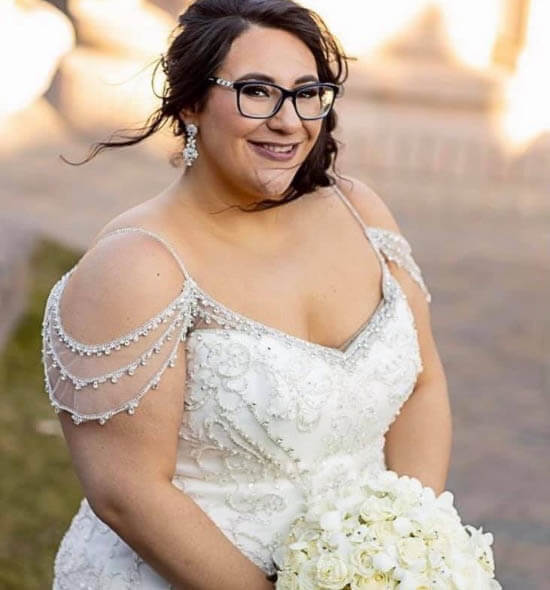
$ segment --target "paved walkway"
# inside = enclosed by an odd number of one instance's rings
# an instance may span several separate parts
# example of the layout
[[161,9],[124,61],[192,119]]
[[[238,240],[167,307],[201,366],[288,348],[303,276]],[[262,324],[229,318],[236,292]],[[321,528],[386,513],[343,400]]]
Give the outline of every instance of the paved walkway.
[[[527,212],[485,203],[486,195],[483,188],[468,187],[469,194],[460,199],[460,182],[431,182],[420,177],[413,180],[365,169],[357,155],[349,154],[342,160],[349,172],[372,182],[388,203],[411,244],[433,296],[432,307],[433,329],[448,376],[454,416],[454,446],[448,488],[452,490],[465,522],[481,525],[495,533],[495,555],[500,579],[507,590],[543,590],[548,587],[547,564],[550,553],[550,467],[548,456],[550,441],[550,313],[550,233],[546,204],[531,196],[532,207]],[[3,218],[27,224],[67,244],[84,248],[100,226],[119,212],[150,197],[169,182],[177,172],[168,165],[167,158],[138,147],[104,154],[82,167],[69,167],[55,157],[59,152],[74,160],[84,156],[89,143],[69,136],[54,134],[46,144],[0,159],[0,208]],[[344,135],[353,146],[362,140],[357,108],[343,112]]]

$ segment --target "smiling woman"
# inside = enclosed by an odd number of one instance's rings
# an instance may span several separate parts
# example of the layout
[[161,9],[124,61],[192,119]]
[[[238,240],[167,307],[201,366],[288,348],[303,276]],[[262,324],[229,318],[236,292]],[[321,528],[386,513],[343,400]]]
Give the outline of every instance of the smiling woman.
[[[264,85],[260,92],[269,92],[272,107],[286,107],[284,88],[274,83],[278,81],[299,93],[291,98],[297,111],[304,110],[302,120],[317,121],[296,130],[294,142],[271,137],[269,141],[249,139],[249,145],[270,145],[273,149],[254,150],[255,154],[269,157],[292,148],[292,158],[283,158],[276,161],[293,161],[286,176],[281,176],[279,183],[283,184],[289,173],[293,175],[281,195],[276,185],[270,184],[262,173],[257,174],[256,183],[263,183],[264,196],[278,196],[258,201],[255,191],[247,202],[251,211],[278,206],[322,186],[329,186],[335,180],[328,172],[329,167],[334,167],[338,149],[332,133],[336,125],[336,115],[331,108],[348,73],[347,58],[338,42],[317,14],[288,0],[254,2],[233,0],[195,1],[180,17],[167,53],[159,61],[155,69],[162,67],[166,75],[161,107],[151,115],[143,127],[129,134],[120,132],[117,140],[96,143],[87,158],[77,164],[86,163],[103,149],[134,145],[147,138],[169,123],[176,136],[186,135],[189,142],[188,126],[195,123],[204,107],[215,105],[214,84],[236,89],[236,104],[241,116],[270,119],[276,135],[279,120],[264,116],[264,108],[258,113],[258,101],[251,97],[259,91],[241,82],[260,81],[272,84],[268,88]],[[207,128],[200,128],[198,142],[207,150],[210,145]],[[313,102],[322,105],[322,116],[308,115]],[[232,82],[221,83],[221,73],[238,71]],[[235,121],[234,110],[228,111],[228,100],[224,100],[225,109],[222,113],[230,122]],[[265,126],[251,121],[245,122],[241,133]],[[265,64],[270,64],[273,74],[266,70]],[[312,84],[322,83],[318,90]]]
[[[364,184],[331,174],[336,154],[334,104],[347,73],[346,58],[318,16],[290,0],[197,0],[183,13],[168,52],[159,63],[168,74],[161,105],[138,134],[97,144],[86,162],[100,150],[139,143],[169,122],[177,136],[182,136],[183,173],[160,193],[107,223],[80,261],[53,286],[45,308],[42,335],[46,390],[57,413],[86,497],[61,544],[55,563],[54,589],[132,589],[257,590],[273,588],[274,554],[300,511],[307,508],[311,495],[364,474],[389,468],[418,477],[438,490],[444,487],[450,448],[450,418],[445,378],[431,333],[428,303],[431,297],[409,247],[383,201]],[[301,587],[317,587],[307,579]]]

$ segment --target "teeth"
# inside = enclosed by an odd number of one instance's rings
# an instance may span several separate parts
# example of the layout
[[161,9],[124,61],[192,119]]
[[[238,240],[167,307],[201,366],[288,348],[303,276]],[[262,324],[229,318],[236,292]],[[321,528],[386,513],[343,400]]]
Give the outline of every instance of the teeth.
[[281,153],[288,153],[293,150],[293,146],[283,146],[271,144],[261,144],[262,146],[271,151]]

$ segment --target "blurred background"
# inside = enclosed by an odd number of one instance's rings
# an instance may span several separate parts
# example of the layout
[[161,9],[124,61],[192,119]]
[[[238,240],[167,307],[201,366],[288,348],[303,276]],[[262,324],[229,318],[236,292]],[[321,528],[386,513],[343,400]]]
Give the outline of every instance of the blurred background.
[[[369,183],[390,206],[422,269],[433,298],[431,306],[434,332],[447,373],[454,418],[453,454],[448,484],[465,522],[493,531],[497,575],[506,590],[547,590],[550,547],[550,343],[550,2],[546,0],[310,0],[302,3],[319,11],[355,60],[343,100],[338,103],[339,135],[344,145],[338,168]],[[168,163],[178,146],[168,130],[136,147],[106,152],[80,168],[66,165],[57,156],[81,161],[94,141],[108,138],[117,128],[140,126],[157,104],[151,89],[152,66],[165,47],[184,2],[175,0],[70,0],[66,1],[0,0],[0,447],[2,466],[0,481],[0,588],[41,589],[51,587],[52,558],[82,494],[44,390],[40,351],[40,331],[45,298],[56,280],[78,260],[97,231],[116,214],[155,195],[181,172]]]

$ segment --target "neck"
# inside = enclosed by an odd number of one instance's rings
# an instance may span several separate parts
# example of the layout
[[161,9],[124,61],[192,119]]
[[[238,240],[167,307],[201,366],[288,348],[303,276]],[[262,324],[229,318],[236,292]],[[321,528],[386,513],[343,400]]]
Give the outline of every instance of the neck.
[[189,169],[178,178],[169,188],[170,197],[182,208],[191,209],[211,231],[232,241],[244,242],[248,240],[259,240],[266,242],[271,237],[281,236],[287,232],[290,219],[295,209],[296,200],[282,206],[256,211],[242,211],[238,207],[246,207],[265,198],[279,198],[252,195],[244,193],[224,180],[220,179],[211,171],[207,173],[201,165]]

